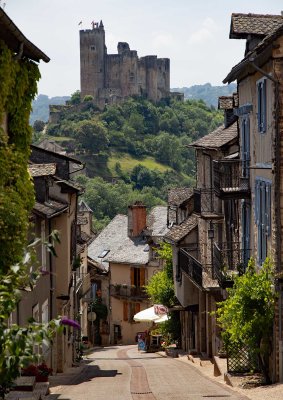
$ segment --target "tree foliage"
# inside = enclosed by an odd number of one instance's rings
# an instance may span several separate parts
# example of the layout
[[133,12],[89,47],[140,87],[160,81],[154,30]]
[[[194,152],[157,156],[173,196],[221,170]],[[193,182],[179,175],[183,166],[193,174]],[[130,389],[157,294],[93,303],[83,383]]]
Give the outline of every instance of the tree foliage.
[[218,324],[224,329],[224,340],[239,343],[244,343],[248,345],[251,351],[258,354],[259,363],[265,375],[267,381],[269,381],[268,366],[268,360],[271,348],[271,341],[273,326],[275,298],[273,271],[273,267],[270,260],[266,259],[261,269],[257,271],[255,265],[254,260],[250,260],[247,270],[242,276],[235,277],[233,288],[228,289],[228,297],[225,301],[218,303],[217,318]]
[[164,242],[160,244],[160,247],[156,249],[159,258],[163,261],[164,265],[162,271],[158,272],[152,276],[148,283],[145,287],[147,293],[153,303],[162,304],[168,307],[172,306],[176,303],[176,299],[174,291],[173,269],[172,258],[172,249],[170,244]]

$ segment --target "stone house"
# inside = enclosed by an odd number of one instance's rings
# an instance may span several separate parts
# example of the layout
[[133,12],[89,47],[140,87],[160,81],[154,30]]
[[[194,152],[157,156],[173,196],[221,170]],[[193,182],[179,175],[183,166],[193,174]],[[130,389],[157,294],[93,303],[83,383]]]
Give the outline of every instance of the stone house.
[[138,312],[149,307],[150,302],[143,288],[153,274],[162,269],[162,264],[155,256],[154,250],[166,232],[167,211],[166,207],[155,207],[147,218],[145,205],[137,203],[128,207],[128,215],[117,215],[92,242],[88,248],[88,257],[89,261],[103,279],[93,281],[96,286],[95,290],[99,289],[102,302],[108,307],[108,316],[106,321],[107,331],[102,326],[102,344],[134,344],[137,332],[147,330],[151,324],[147,322],[135,322],[132,317]]
[[254,257],[259,269],[267,256],[271,257],[275,265],[277,276],[275,287],[278,294],[278,299],[274,329],[272,362],[272,381],[283,381],[283,364],[282,291],[283,287],[282,274],[282,209],[283,205],[282,194],[282,164],[283,94],[282,86],[283,80],[283,15],[232,14],[230,32],[230,39],[246,39],[246,48],[243,60],[233,67],[223,82],[227,83],[237,81],[238,88],[239,104],[233,113],[239,117],[239,138],[242,169],[246,171],[246,177],[250,193],[250,197],[245,200],[239,214],[239,222],[241,220],[240,239],[250,250],[250,255]]
[[[239,156],[237,119],[233,114],[233,108],[237,100],[237,96],[219,98],[219,108],[223,109],[225,114],[225,124],[190,145],[196,152],[196,160],[197,172],[195,189],[181,188],[171,189],[168,198],[168,221],[170,229],[165,236],[165,240],[172,244],[175,293],[182,307],[180,314],[182,335],[181,339],[183,350],[191,352],[204,353],[210,356],[216,355],[221,346],[221,339],[219,330],[216,325],[215,317],[210,313],[216,310],[216,303],[225,297],[225,290],[226,278],[230,270],[235,268],[234,260],[237,254],[237,264],[241,255],[239,241],[239,226],[235,223],[242,194],[240,192],[235,202],[230,195],[232,183],[229,182],[230,188],[225,187],[224,193],[222,185],[217,191],[215,186],[219,181],[219,172],[222,168],[223,163],[235,163],[239,166]],[[225,264],[227,269],[226,277],[221,273]],[[239,185],[235,180],[235,190],[239,190]],[[227,166],[223,169],[227,171]]]
[[[75,274],[72,269],[77,256],[76,249],[77,206],[80,189],[70,179],[71,164],[82,165],[80,161],[67,156],[52,152],[35,146],[31,146],[29,170],[34,183],[36,201],[31,216],[32,226],[31,237],[41,238],[41,243],[37,248],[37,259],[39,263],[41,274],[33,290],[24,292],[23,296],[13,317],[14,321],[21,325],[25,324],[30,317],[39,322],[45,323],[60,315],[76,319],[76,306],[74,286]],[[71,366],[75,360],[74,337],[75,333],[72,328],[66,328],[61,336],[59,333],[50,348],[43,346],[43,357],[51,366],[55,372],[60,372]],[[59,231],[60,243],[55,244],[56,257],[52,256],[43,243],[51,241],[50,236],[53,230]]]

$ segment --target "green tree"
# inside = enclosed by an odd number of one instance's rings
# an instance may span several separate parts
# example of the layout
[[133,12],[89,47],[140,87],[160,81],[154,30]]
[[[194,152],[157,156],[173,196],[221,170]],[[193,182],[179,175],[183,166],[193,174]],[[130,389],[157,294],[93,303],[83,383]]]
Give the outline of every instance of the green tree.
[[43,130],[45,126],[45,122],[40,120],[36,120],[33,125],[33,127],[34,131],[38,133],[43,131]]
[[222,327],[224,331],[223,335],[224,341],[229,341],[233,343],[242,343],[247,344],[252,352],[257,354],[260,367],[265,377],[266,383],[270,383],[269,370],[269,357],[271,350],[271,344],[273,325],[275,300],[276,298],[274,288],[274,269],[270,259],[267,258],[262,267],[257,271],[254,260],[250,260],[246,273],[240,276],[234,278],[234,287],[228,290],[228,297],[225,301],[218,303],[217,318],[218,324]]
[[79,104],[81,101],[80,95],[81,97],[81,95],[79,90],[75,91],[72,95],[71,93],[71,99],[69,100],[70,104],[75,105],[75,104]]
[[174,291],[173,269],[172,258],[172,247],[167,243],[161,243],[159,248],[156,249],[159,258],[164,261],[164,265],[162,271],[158,272],[152,276],[148,283],[145,287],[147,293],[153,303],[159,303],[164,305],[170,307],[176,304],[176,299]]
[[82,121],[77,124],[76,131],[76,138],[79,142],[81,147],[91,154],[97,154],[104,150],[106,150],[109,144],[109,140],[107,134],[107,130],[102,122],[93,120],[89,121]]

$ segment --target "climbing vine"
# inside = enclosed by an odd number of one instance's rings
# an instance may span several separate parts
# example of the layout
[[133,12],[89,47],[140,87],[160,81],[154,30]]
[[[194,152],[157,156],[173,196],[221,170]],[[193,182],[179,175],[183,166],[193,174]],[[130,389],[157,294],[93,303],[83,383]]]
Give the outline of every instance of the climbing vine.
[[40,77],[38,66],[34,63],[26,59],[17,60],[14,55],[8,48],[3,41],[0,41],[0,158],[0,255],[0,273],[7,273],[10,267],[21,260],[26,242],[28,226],[28,218],[34,202],[33,185],[27,169],[27,165],[30,152],[29,148],[31,141],[31,128],[29,124],[29,116],[31,109],[31,102],[37,92],[37,82]]

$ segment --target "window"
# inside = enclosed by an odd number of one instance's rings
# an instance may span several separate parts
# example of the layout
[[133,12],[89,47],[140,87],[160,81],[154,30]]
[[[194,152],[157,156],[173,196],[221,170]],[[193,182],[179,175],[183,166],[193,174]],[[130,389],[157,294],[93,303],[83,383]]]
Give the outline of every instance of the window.
[[95,45],[91,45],[90,48],[91,51],[95,51]]
[[103,258],[108,254],[110,250],[103,250],[98,256],[98,258]]
[[41,263],[42,263],[41,267],[42,271],[46,271],[46,252],[47,252],[45,244],[46,239],[46,235],[45,228],[46,230],[45,220],[42,220],[41,223]]
[[267,123],[267,116],[266,97],[266,80],[265,78],[260,80],[257,82],[257,110],[258,128],[258,132],[263,133],[267,132],[266,131]]
[[131,285],[138,287],[143,287],[145,284],[145,268],[138,268],[132,267],[131,270]]
[[133,318],[135,314],[137,314],[140,310],[140,303],[130,302],[124,302],[123,305],[123,320],[129,322],[134,322]]
[[267,256],[267,239],[271,234],[271,181],[267,180],[263,178],[256,178],[255,187],[255,221],[257,226],[258,236],[258,262],[260,266],[265,260]]
[[248,178],[249,176],[250,153],[250,126],[249,115],[247,115],[242,118],[240,127],[242,128],[240,129],[241,135],[241,149],[242,169],[242,177]]

